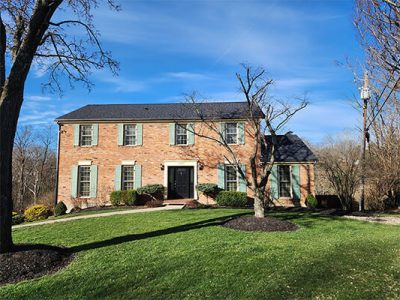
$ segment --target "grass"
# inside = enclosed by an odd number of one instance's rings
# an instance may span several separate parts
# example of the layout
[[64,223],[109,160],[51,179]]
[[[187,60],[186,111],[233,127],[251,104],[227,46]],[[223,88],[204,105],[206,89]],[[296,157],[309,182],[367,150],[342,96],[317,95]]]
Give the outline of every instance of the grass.
[[288,219],[298,224],[301,229],[295,232],[279,233],[251,233],[232,230],[217,225],[223,220],[250,211],[230,209],[212,209],[208,210],[186,210],[155,212],[105,217],[18,229],[13,232],[16,243],[43,243],[70,246],[76,253],[76,259],[69,267],[55,274],[26,282],[0,287],[0,299],[172,299],[262,299],[302,299],[306,298],[331,299],[396,299],[400,294],[400,227],[320,216],[309,213],[275,213],[276,217]]

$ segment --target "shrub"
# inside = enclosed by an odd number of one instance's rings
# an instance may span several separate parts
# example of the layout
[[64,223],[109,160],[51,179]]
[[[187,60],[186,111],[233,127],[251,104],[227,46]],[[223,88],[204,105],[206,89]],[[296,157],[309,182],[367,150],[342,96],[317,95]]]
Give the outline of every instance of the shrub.
[[19,214],[15,212],[12,212],[12,225],[16,225],[20,224],[24,222],[25,218],[23,214]]
[[152,196],[156,198],[162,196],[164,192],[164,186],[160,184],[148,184],[150,185],[146,185],[137,189],[137,193],[141,195],[143,194],[147,194]]
[[110,196],[110,201],[113,206],[116,206],[121,205],[121,191],[113,191]]
[[231,191],[222,191],[217,194],[216,199],[217,204],[221,206],[242,207],[246,206],[247,202],[247,193],[243,192]]
[[163,206],[163,202],[161,200],[153,199],[154,200],[147,201],[145,205],[147,207],[158,207]]
[[196,189],[204,194],[204,195],[213,197],[217,195],[220,190],[220,189],[217,184],[211,183],[201,183],[196,186]]
[[29,222],[46,219],[51,215],[51,211],[50,211],[49,207],[48,207],[44,205],[33,205],[24,212],[25,221]]
[[54,211],[54,215],[57,216],[65,215],[67,210],[67,208],[65,204],[61,201],[62,202],[58,202],[55,207]]
[[305,202],[307,207],[310,208],[316,208],[318,204],[318,203],[315,197],[311,194],[310,194],[306,197],[306,201]]
[[121,191],[120,196],[121,194],[121,201],[124,205],[131,206],[136,205],[137,203],[137,194],[136,190],[123,190],[125,191]]
[[111,204],[115,206],[122,205],[132,206],[137,204],[137,194],[136,190],[122,190],[120,191],[113,191],[110,196],[110,198]]

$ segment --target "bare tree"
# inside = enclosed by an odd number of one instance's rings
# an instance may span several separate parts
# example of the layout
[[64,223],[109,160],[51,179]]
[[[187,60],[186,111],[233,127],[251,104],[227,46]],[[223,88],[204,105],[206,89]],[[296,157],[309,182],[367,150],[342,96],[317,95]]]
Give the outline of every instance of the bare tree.
[[331,139],[323,146],[318,150],[317,154],[319,158],[319,167],[324,171],[324,176],[329,182],[331,186],[338,196],[344,209],[348,211],[352,211],[352,207],[354,200],[355,194],[360,183],[359,165],[360,153],[360,148],[353,139],[347,136],[343,136],[336,139]]
[[[241,178],[246,181],[246,185],[252,192],[254,196],[254,209],[255,217],[262,218],[265,216],[265,208],[270,202],[266,188],[268,181],[275,159],[275,152],[277,145],[277,132],[283,129],[290,119],[299,111],[307,106],[307,101],[302,99],[299,104],[295,106],[281,101],[277,101],[268,96],[269,89],[273,82],[271,79],[267,79],[265,70],[262,68],[253,68],[247,65],[243,65],[243,73],[237,73],[236,76],[239,82],[241,92],[247,104],[246,112],[249,129],[247,130],[252,139],[247,143],[252,143],[252,150],[249,156],[249,163],[251,171],[251,176],[249,179],[241,167],[241,162],[237,152],[227,139],[224,130],[220,128],[220,120],[217,116],[213,119],[205,115],[198,105],[203,101],[197,97],[196,93],[186,96],[186,100],[189,104],[189,108],[195,110],[205,130],[193,130],[194,134],[202,138],[211,140],[224,147],[226,151],[225,160],[234,166]],[[270,140],[266,138],[267,134],[271,136]]]
[[[92,10],[98,6],[99,0],[0,0],[0,143],[0,254],[12,250],[11,222],[12,210],[12,156],[15,133],[19,115],[23,100],[25,81],[33,63],[40,64],[49,75],[49,80],[46,85],[51,89],[60,91],[62,87],[60,80],[65,75],[70,83],[83,82],[89,89],[91,85],[88,76],[93,68],[100,69],[108,66],[114,73],[118,66],[109,53],[104,50],[99,40],[99,34],[93,26]],[[80,27],[85,37],[80,38],[68,33],[68,28],[72,26]],[[64,19],[52,21],[54,14],[62,6],[65,10]],[[118,8],[112,0],[106,0],[111,8]],[[5,68],[10,65],[9,71]]]

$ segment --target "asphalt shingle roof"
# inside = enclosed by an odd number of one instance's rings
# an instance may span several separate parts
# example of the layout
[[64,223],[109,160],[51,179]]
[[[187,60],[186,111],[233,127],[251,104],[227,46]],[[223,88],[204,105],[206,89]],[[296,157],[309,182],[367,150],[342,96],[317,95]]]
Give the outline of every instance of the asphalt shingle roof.
[[[276,150],[276,158],[275,158],[277,162],[310,162],[317,161],[317,158],[308,146],[304,143],[302,139],[296,135],[291,133],[284,135],[277,135],[278,142],[278,146]],[[262,151],[264,158],[269,160],[269,154],[267,152],[264,146]],[[266,136],[267,143],[271,142],[271,136]]]
[[[209,102],[197,104],[180,103],[162,104],[116,104],[94,105],[88,105],[59,117],[55,121],[55,122],[85,120],[89,121],[138,120],[196,120],[201,119],[201,116],[206,119],[242,119],[248,117],[248,107],[246,102]],[[254,110],[255,116],[263,117],[262,111],[258,108]]]

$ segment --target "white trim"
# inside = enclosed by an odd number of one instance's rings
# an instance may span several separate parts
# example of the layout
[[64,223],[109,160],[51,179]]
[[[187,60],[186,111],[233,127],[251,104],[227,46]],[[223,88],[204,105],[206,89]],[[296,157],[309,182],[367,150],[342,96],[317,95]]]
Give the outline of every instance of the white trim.
[[78,161],[78,165],[81,166],[88,166],[92,165],[92,161],[90,160],[80,160],[82,161]]
[[135,165],[136,163],[136,161],[134,160],[122,160],[121,163],[121,165]]
[[198,194],[196,188],[196,187],[198,183],[198,161],[196,160],[167,160],[163,162],[164,166],[164,186],[166,187],[166,191],[164,195],[165,199],[167,197],[168,181],[168,167],[169,167],[189,166],[193,167],[194,171],[194,183],[193,190],[194,192],[193,197],[196,201],[198,198]]

